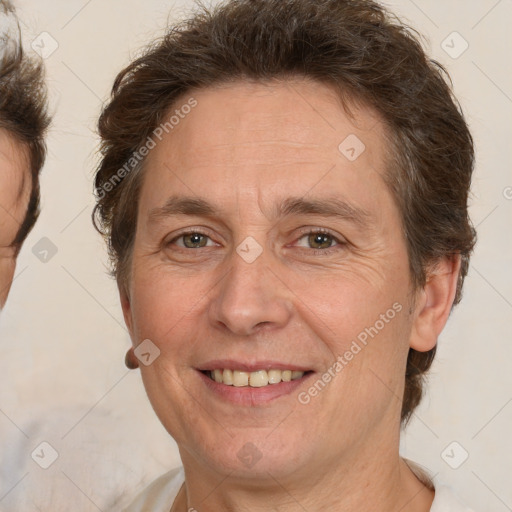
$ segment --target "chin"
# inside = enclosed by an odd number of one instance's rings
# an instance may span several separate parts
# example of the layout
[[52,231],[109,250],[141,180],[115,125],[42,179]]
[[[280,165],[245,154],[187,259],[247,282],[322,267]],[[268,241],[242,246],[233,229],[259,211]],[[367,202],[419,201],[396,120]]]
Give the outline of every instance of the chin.
[[305,451],[303,443],[304,435],[291,436],[286,432],[282,432],[278,435],[267,429],[249,429],[243,434],[239,432],[232,437],[228,435],[210,437],[200,436],[201,441],[192,442],[192,454],[195,461],[210,468],[212,472],[245,480],[253,480],[260,483],[265,480],[284,479],[289,475],[297,472],[297,468],[308,467],[308,452],[314,452],[314,450]]

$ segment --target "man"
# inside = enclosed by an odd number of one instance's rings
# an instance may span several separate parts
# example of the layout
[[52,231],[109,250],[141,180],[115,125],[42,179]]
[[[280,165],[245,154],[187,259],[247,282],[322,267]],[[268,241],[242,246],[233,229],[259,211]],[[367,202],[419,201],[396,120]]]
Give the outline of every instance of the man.
[[44,136],[50,120],[47,113],[46,90],[43,80],[43,68],[41,63],[26,56],[22,49],[19,27],[14,10],[10,2],[4,0],[0,2],[0,310],[4,305],[11,286],[15,270],[17,256],[25,239],[37,220],[39,212],[39,173],[44,163],[46,152]]
[[96,174],[97,221],[107,239],[132,345],[126,358],[129,368],[140,366],[148,397],[162,424],[179,445],[183,468],[164,475],[140,496],[128,511],[309,510],[441,512],[467,511],[452,494],[399,455],[400,427],[405,425],[422,397],[422,377],[432,363],[438,338],[454,303],[459,301],[475,236],[466,207],[473,166],[472,137],[438,65],[429,60],[414,35],[377,3],[367,0],[229,0],[169,30],[165,37],[119,74],[99,123],[103,157]]

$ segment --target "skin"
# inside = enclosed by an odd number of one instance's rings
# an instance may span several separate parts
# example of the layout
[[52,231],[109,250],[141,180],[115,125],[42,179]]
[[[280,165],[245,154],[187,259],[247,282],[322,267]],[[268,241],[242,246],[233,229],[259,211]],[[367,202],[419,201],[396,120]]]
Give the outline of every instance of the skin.
[[0,129],[0,309],[4,306],[12,283],[16,265],[17,250],[13,243],[27,211],[31,187],[30,169],[24,148],[4,129]]
[[[141,365],[142,379],[155,412],[179,446],[187,482],[172,510],[184,511],[191,507],[200,511],[323,510],[429,511],[434,496],[399,457],[400,412],[408,347],[426,351],[434,346],[448,316],[453,300],[459,264],[458,258],[439,262],[423,290],[412,290],[406,245],[397,208],[383,178],[387,146],[384,126],[375,112],[363,106],[350,105],[354,118],[348,117],[330,87],[308,80],[260,84],[244,82],[194,91],[197,106],[148,154],[140,199],[130,278],[126,286],[120,286],[122,307],[134,346],[148,338],[160,349],[160,355],[150,366]],[[231,403],[210,390],[197,370],[209,361],[220,359],[253,362],[265,360],[280,361],[312,370],[295,391],[263,404],[245,405]],[[358,334],[378,320],[396,302],[403,308],[307,406],[298,402],[297,395],[311,386],[349,347]],[[363,224],[350,219],[310,214],[275,217],[273,207],[288,196],[324,200],[333,196],[365,212]],[[152,216],[171,195],[201,197],[218,207],[220,213],[212,218],[199,215]],[[352,163],[337,148],[350,133],[365,143],[366,150]],[[250,264],[235,251],[248,235],[260,243],[262,254]],[[236,456],[248,442],[255,446],[262,458],[250,468]],[[324,228],[332,234],[325,244],[312,242],[306,233]],[[178,237],[197,228],[207,236],[201,244],[192,237]]]

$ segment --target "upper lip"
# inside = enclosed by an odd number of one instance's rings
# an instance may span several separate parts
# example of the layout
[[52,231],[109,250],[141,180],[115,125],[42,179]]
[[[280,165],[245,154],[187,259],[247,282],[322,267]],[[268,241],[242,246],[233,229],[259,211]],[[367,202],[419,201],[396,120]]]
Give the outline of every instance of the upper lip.
[[289,363],[272,360],[264,360],[249,362],[245,362],[227,359],[222,360],[212,360],[198,366],[199,371],[209,371],[217,369],[226,369],[243,371],[248,372],[254,372],[260,370],[283,370],[302,371],[304,372],[311,371],[311,367],[307,367],[303,365],[298,365],[293,363]]

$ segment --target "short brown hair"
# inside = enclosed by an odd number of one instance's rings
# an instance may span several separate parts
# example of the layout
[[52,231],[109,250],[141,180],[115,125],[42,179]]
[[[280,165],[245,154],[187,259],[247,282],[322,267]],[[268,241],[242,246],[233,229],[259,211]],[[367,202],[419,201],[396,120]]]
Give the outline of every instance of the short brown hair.
[[8,20],[6,24],[9,28],[6,32],[0,35],[0,128],[4,129],[27,150],[32,182],[28,208],[12,245],[18,250],[33,227],[39,215],[40,191],[39,174],[46,158],[46,148],[44,136],[50,122],[50,118],[47,112],[47,100],[46,87],[44,81],[44,68],[41,60],[25,55],[21,42],[19,25],[12,4],[5,0],[0,0],[0,17]]
[[[462,261],[455,301],[459,301],[475,236],[468,214],[467,204],[474,159],[472,138],[442,66],[426,56],[415,32],[372,0],[231,0],[209,9],[201,5],[195,16],[171,28],[164,37],[148,48],[144,54],[119,73],[113,86],[111,101],[104,109],[99,120],[102,159],[95,175],[97,202],[93,216],[97,228],[106,237],[115,276],[122,285],[127,278],[136,225],[141,172],[128,173],[107,195],[103,188],[128,161],[157,126],[177,99],[193,89],[240,80],[265,80],[304,77],[334,86],[342,98],[357,99],[374,108],[386,123],[392,144],[385,178],[399,208],[409,255],[411,276],[415,289],[425,284],[429,268],[442,258],[460,255]],[[401,418],[404,425],[421,399],[423,375],[431,366],[436,348],[428,352],[409,351]]]

